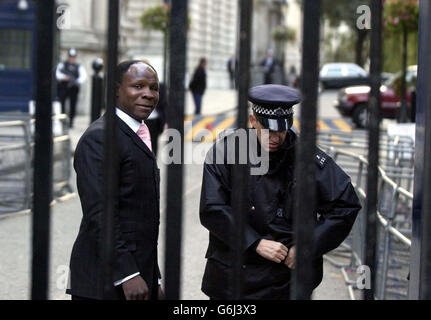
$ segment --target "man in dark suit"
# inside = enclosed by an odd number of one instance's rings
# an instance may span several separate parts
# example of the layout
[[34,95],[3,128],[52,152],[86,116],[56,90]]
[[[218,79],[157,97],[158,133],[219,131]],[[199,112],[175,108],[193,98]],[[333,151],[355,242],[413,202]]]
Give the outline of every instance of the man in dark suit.
[[[116,113],[118,117],[118,156],[120,165],[119,186],[119,196],[116,200],[114,257],[112,290],[114,299],[138,300],[164,298],[160,285],[160,274],[157,258],[157,248],[159,221],[159,171],[154,154],[151,150],[151,141],[148,129],[144,122],[156,106],[159,99],[159,83],[156,71],[148,64],[137,60],[121,62],[117,68],[117,106]],[[105,115],[90,125],[79,141],[75,152],[74,165],[77,175],[77,185],[83,212],[79,233],[73,247],[70,264],[70,286],[66,292],[72,295],[72,299],[103,299],[98,281],[102,267],[100,259],[101,216],[103,212],[103,148]]]
[[238,65],[238,61],[235,54],[233,54],[229,59],[227,63],[227,69],[229,74],[230,82],[230,88],[232,89],[236,89],[237,87],[237,79]]
[[264,84],[269,84],[273,83],[273,76],[276,70],[276,68],[279,64],[277,60],[275,59],[273,55],[273,51],[271,49],[267,51],[267,53],[266,57],[262,60],[260,64],[263,68],[264,76]]
[[191,81],[189,85],[189,88],[192,93],[195,105],[195,115],[199,115],[201,112],[202,99],[206,88],[206,70],[207,62],[206,58],[201,58],[199,64],[195,70]]

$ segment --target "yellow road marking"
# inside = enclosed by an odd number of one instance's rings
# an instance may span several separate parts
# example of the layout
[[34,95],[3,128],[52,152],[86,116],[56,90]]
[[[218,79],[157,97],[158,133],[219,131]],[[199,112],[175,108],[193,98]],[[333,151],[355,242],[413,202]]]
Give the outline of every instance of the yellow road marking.
[[193,115],[189,115],[185,117],[185,121],[192,121],[193,120],[195,116]]
[[320,130],[329,131],[330,129],[330,128],[324,121],[320,119],[319,121],[318,119],[318,125]]
[[299,121],[296,119],[294,119],[293,125],[297,132],[298,131],[299,133],[300,126]]
[[235,122],[236,118],[234,117],[228,117],[211,130],[211,133],[205,136],[202,141],[205,142],[211,142],[215,141],[217,137],[217,133],[228,128]]
[[213,116],[209,116],[211,117],[206,117],[202,119],[192,127],[191,131],[190,129],[186,136],[185,141],[192,141],[195,135],[196,134],[203,129],[210,123],[214,121],[217,118]]
[[337,127],[343,131],[350,132],[351,130],[351,128],[344,120],[340,119],[333,119],[332,121]]

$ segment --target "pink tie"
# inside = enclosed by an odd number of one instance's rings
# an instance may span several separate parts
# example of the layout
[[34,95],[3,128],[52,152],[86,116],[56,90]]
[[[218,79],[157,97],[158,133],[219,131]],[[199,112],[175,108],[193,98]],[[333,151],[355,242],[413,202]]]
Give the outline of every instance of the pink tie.
[[146,124],[144,123],[142,123],[139,128],[137,132],[137,134],[152,152],[151,138],[149,130]]

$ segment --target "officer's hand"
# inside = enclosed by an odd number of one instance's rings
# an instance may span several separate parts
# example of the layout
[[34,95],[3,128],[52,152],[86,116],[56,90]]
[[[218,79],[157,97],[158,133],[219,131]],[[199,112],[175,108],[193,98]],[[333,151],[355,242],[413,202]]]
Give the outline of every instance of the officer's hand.
[[256,248],[256,252],[261,256],[265,258],[274,262],[279,263],[283,261],[286,257],[288,253],[288,249],[282,243],[270,240],[262,239]]
[[147,285],[144,279],[139,275],[121,284],[126,298],[126,300],[149,300],[149,290]]
[[297,247],[293,246],[289,249],[288,254],[286,259],[284,262],[285,265],[291,269],[293,269],[295,268],[296,256],[296,248]]

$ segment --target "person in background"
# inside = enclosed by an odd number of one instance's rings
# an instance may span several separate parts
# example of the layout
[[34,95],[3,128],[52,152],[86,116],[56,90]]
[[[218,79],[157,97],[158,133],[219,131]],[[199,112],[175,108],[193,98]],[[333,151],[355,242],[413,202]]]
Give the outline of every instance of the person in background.
[[288,78],[288,86],[297,88],[297,75],[295,66],[291,66],[289,71]]
[[276,67],[278,64],[277,60],[273,57],[273,52],[270,48],[267,52],[266,57],[262,60],[260,64],[263,68],[264,76],[264,84],[271,84],[273,81],[273,74],[275,73]]
[[207,62],[206,58],[200,58],[199,64],[195,70],[191,81],[189,85],[189,89],[191,90],[193,97],[195,105],[195,114],[198,115],[201,113],[201,108],[202,100],[204,93],[206,89],[206,70]]
[[79,95],[80,87],[87,79],[87,74],[83,66],[77,62],[77,51],[72,47],[68,52],[68,58],[66,61],[58,63],[56,70],[57,88],[57,92],[62,108],[62,113],[66,113],[66,108],[65,103],[68,98],[70,102],[69,115],[69,121],[70,128],[72,128],[74,119],[76,112],[76,107]]
[[235,54],[233,54],[229,59],[227,63],[227,69],[229,74],[230,82],[230,88],[232,89],[236,89],[237,87],[236,81],[237,81],[238,61]]

